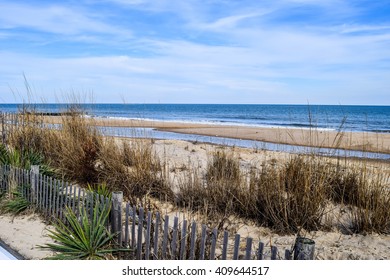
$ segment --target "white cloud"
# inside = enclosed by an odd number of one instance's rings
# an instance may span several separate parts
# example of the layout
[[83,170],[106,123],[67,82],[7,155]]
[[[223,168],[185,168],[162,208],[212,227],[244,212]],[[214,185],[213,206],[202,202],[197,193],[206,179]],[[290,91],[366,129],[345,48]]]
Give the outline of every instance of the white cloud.
[[[179,26],[167,21],[168,35],[163,32],[156,37],[154,26],[145,23],[145,30],[137,30],[131,39],[126,42],[129,26],[120,22],[114,24],[104,18],[105,10],[89,12],[93,6],[74,8],[62,6],[35,6],[8,4],[0,12],[0,25],[10,29],[0,34],[0,39],[6,38],[13,28],[19,27],[58,34],[59,43],[72,41],[90,46],[110,46],[101,54],[92,52],[72,58],[59,50],[53,59],[44,54],[33,54],[26,48],[19,52],[9,50],[0,54],[0,92],[8,102],[12,102],[8,87],[23,88],[23,71],[32,83],[37,84],[45,98],[50,98],[52,92],[71,89],[83,91],[94,91],[99,102],[120,102],[120,95],[127,96],[130,102],[183,102],[282,103],[330,102],[347,104],[357,102],[354,93],[371,95],[370,100],[385,96],[389,87],[390,66],[389,27],[388,23],[368,24],[356,23],[340,24],[341,20],[325,24],[310,22],[306,25],[274,21],[279,16],[284,15],[290,6],[308,5],[318,7],[328,13],[338,4],[342,9],[342,18],[348,18],[357,11],[341,1],[299,0],[265,1],[264,7],[254,9],[255,1],[243,1],[241,5],[234,5],[234,1],[207,1],[200,7],[197,1],[137,0],[110,0],[124,8],[141,12],[153,12],[157,20],[160,13],[174,13],[185,21]],[[90,4],[97,1],[86,1]],[[362,96],[359,102],[364,102]]]
[[74,8],[70,8],[65,6],[55,5],[44,6],[9,3],[2,3],[0,11],[0,26],[5,29],[22,28],[28,28],[34,30],[64,35],[74,35],[81,34],[85,32],[113,34],[118,35],[125,35],[129,36],[132,33],[128,30],[121,30],[100,20],[95,18],[84,11],[80,11]]

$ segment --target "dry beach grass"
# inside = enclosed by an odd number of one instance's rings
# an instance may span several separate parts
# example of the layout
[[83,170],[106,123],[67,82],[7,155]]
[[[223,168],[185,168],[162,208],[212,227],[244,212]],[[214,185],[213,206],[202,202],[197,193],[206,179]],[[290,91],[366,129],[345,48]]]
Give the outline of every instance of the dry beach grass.
[[[234,137],[267,140],[265,141],[328,147],[333,146],[355,149],[363,147],[367,150],[389,152],[390,137],[386,134],[345,133],[299,130],[291,130],[230,127],[220,127],[166,123],[155,123],[108,120],[86,118],[79,114],[54,117],[42,117],[38,115],[20,115],[22,125],[8,136],[9,145],[18,150],[32,150],[42,154],[49,165],[56,170],[56,176],[79,183],[84,186],[105,183],[113,190],[123,190],[127,200],[133,203],[140,203],[165,212],[162,205],[170,205],[171,212],[181,212],[206,222],[209,226],[239,232],[256,238],[270,240],[269,243],[287,247],[292,245],[294,237],[298,232],[315,239],[319,245],[317,258],[325,259],[342,258],[383,258],[390,259],[389,246],[390,217],[388,211],[390,204],[388,163],[344,158],[327,158],[312,154],[300,155],[189,142],[175,140],[123,139],[102,136],[93,125],[99,125],[151,127],[173,131]],[[40,122],[62,123],[63,130],[41,129]],[[372,244],[377,249],[363,248],[366,243]]]

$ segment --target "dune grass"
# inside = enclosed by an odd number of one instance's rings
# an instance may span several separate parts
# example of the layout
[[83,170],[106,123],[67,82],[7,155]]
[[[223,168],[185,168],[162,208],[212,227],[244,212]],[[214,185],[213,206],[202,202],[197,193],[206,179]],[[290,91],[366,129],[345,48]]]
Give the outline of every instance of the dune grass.
[[[314,154],[302,155],[292,155],[285,161],[265,161],[243,169],[240,165],[240,158],[235,154],[224,150],[216,152],[209,158],[205,173],[201,175],[196,168],[185,170],[186,177],[181,180],[178,186],[173,186],[166,173],[166,166],[153,151],[151,139],[123,142],[111,137],[103,137],[94,124],[93,119],[87,119],[80,113],[72,110],[72,114],[62,114],[62,129],[49,129],[44,124],[44,115],[22,113],[18,115],[19,125],[10,131],[7,141],[8,146],[24,155],[30,150],[42,157],[41,164],[49,165],[59,177],[74,181],[83,186],[87,186],[99,192],[99,186],[105,185],[105,191],[122,190],[128,201],[135,203],[149,196],[184,207],[189,211],[202,211],[212,220],[225,218],[232,215],[251,220],[260,225],[267,226],[280,233],[298,233],[301,229],[310,230],[319,230],[328,228],[325,217],[329,214],[329,205],[345,205],[349,208],[350,223],[342,225],[351,232],[364,233],[374,232],[383,233],[390,233],[390,216],[388,210],[390,205],[389,180],[381,170],[371,170],[364,160],[351,162],[346,160],[336,160]],[[334,143],[340,142],[335,138]]]
[[114,138],[103,136],[94,124],[93,119],[87,118],[81,113],[72,108],[70,112],[61,115],[62,126],[58,130],[43,124],[46,118],[38,113],[31,113],[22,112],[18,114],[18,125],[9,130],[9,134],[7,142],[8,146],[19,151],[33,151],[41,157],[42,161],[36,164],[47,164],[54,170],[57,177],[63,178],[79,184],[84,187],[89,186],[93,187],[102,184],[106,184],[109,190],[123,190],[125,195],[130,199],[134,197],[141,198],[147,194],[152,196],[161,197],[165,199],[172,199],[172,192],[165,180],[163,167],[151,150],[150,143],[140,141],[131,145],[117,142]]

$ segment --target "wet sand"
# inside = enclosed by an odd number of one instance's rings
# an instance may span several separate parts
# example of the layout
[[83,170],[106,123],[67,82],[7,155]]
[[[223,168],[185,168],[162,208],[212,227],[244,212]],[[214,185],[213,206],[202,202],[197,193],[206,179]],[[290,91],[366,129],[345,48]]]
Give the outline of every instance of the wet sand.
[[[139,127],[152,128],[163,131],[210,136],[223,137],[237,139],[253,140],[273,143],[312,147],[333,148],[371,152],[390,153],[390,134],[384,133],[352,132],[342,131],[342,132],[312,129],[303,129],[271,127],[260,127],[221,125],[173,122],[138,120],[130,120],[113,119],[96,118],[90,119],[91,123],[101,126],[124,127]],[[61,117],[55,116],[51,117],[45,117],[47,122],[52,123],[61,123]]]

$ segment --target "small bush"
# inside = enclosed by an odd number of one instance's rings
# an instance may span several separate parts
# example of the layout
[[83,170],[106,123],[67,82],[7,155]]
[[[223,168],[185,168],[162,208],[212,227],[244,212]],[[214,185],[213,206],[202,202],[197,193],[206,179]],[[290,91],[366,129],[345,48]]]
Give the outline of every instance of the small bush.
[[14,198],[6,201],[3,206],[4,211],[7,213],[11,213],[15,215],[17,215],[28,209],[28,208],[30,204],[28,201],[28,200],[21,196],[18,196]]
[[256,196],[256,202],[259,219],[261,222],[279,232],[291,233],[295,233],[302,228],[309,230],[316,230],[320,228],[327,201],[328,184],[326,180],[326,166],[311,157],[304,158],[299,156],[295,156],[288,160],[286,164],[280,167],[276,166],[264,166],[258,175],[252,175],[251,182],[256,191],[253,195]]
[[80,218],[77,218],[76,214],[70,209],[68,207],[66,214],[66,220],[69,225],[65,224],[59,220],[54,224],[55,230],[49,230],[49,236],[56,242],[40,246],[41,249],[49,249],[57,254],[49,259],[66,260],[88,260],[107,259],[112,258],[113,253],[121,251],[122,249],[113,247],[113,239],[116,235],[109,232],[105,226],[107,223],[110,211],[110,207],[101,205],[97,202],[93,210],[93,216],[89,218],[89,211],[82,207],[80,209]]
[[99,195],[107,198],[111,198],[112,192],[108,186],[104,181],[103,183],[91,184],[87,184],[87,188],[90,192],[94,192]]
[[242,180],[241,172],[239,166],[239,161],[231,154],[224,152],[216,152],[208,163],[204,181],[199,179],[199,175],[194,169],[187,172],[186,177],[181,182],[179,187],[178,200],[180,205],[190,205],[193,210],[201,210],[204,212],[215,213],[223,213],[226,215],[235,211],[233,208],[239,209],[240,202],[238,201],[239,197],[239,191]]
[[[379,173],[375,174],[370,174],[370,178],[358,185],[359,187],[353,201],[350,203],[353,205],[351,213],[351,231],[357,233],[368,233],[375,232],[383,234],[387,234],[390,233],[390,217],[389,213],[390,205],[390,191],[388,183],[384,182],[389,182],[389,178],[383,175],[383,173]],[[361,180],[368,175],[361,174],[357,177]]]
[[0,194],[1,203],[0,208],[3,212],[7,213],[11,213],[15,215],[17,215],[25,211],[29,208],[30,204],[30,202],[22,195],[22,191],[20,187],[19,186],[19,190],[15,190],[7,196],[7,194],[5,193]]

